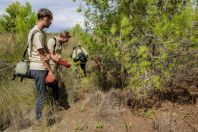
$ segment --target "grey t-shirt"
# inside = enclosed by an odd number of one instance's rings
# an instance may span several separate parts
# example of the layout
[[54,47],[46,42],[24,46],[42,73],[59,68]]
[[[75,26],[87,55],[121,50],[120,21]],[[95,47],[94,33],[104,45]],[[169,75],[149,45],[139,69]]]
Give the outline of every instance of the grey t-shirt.
[[[38,50],[39,49],[40,49],[44,48],[46,52],[47,51],[46,40],[46,36],[45,32],[41,30],[36,26],[34,26],[30,31],[28,37],[28,43],[30,43],[30,44],[28,48],[28,52],[30,63],[30,69],[33,70],[47,70],[42,61],[41,60]],[[30,40],[32,35],[35,30],[38,30],[34,36],[32,42]]]

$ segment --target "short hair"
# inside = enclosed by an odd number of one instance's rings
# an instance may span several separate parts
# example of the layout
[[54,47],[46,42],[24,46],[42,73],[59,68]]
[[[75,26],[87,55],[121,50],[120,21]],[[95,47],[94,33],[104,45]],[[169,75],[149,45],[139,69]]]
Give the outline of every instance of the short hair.
[[71,36],[68,31],[65,31],[60,33],[60,37],[69,37],[70,39]]
[[45,17],[50,17],[48,18],[53,19],[53,15],[51,11],[49,9],[45,8],[41,8],[41,10],[40,8],[37,14],[37,16],[38,20],[43,19]]
[[77,47],[75,46],[71,49],[75,50]]

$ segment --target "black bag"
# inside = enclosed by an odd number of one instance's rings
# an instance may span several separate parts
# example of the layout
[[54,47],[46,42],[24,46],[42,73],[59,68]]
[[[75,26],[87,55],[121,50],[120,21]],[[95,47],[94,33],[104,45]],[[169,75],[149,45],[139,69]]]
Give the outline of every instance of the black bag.
[[13,77],[12,81],[13,79],[14,81],[17,76],[20,77],[21,77],[21,82],[23,79],[24,78],[31,78],[31,76],[29,74],[29,61],[27,60],[25,60],[25,58],[27,51],[28,48],[32,42],[35,34],[38,32],[39,32],[39,30],[35,30],[32,34],[31,38],[27,45],[22,57],[22,60],[20,61],[16,64],[13,76]]
[[78,54],[77,57],[81,63],[86,63],[87,62],[87,58],[83,52],[82,52]]

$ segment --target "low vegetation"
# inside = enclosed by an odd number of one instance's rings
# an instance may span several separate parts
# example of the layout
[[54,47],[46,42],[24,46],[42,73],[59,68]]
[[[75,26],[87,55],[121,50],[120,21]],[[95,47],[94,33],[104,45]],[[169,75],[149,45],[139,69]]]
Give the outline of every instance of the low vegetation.
[[[198,40],[198,10],[196,1],[179,0],[175,1],[163,0],[120,0],[116,1],[104,0],[97,1],[89,0],[81,0],[83,1],[77,11],[85,15],[85,25],[86,29],[82,29],[78,24],[69,30],[71,32],[72,38],[64,48],[62,55],[72,63],[71,56],[73,46],[80,45],[88,49],[89,53],[87,68],[88,77],[79,77],[75,72],[75,67],[63,70],[62,76],[65,86],[64,90],[67,94],[67,98],[63,98],[63,100],[68,100],[70,105],[78,104],[82,100],[86,100],[86,104],[79,104],[77,108],[78,113],[85,114],[92,110],[92,128],[103,130],[109,125],[120,127],[120,123],[125,131],[136,130],[135,122],[133,122],[123,114],[128,109],[136,116],[144,118],[141,122],[153,120],[153,129],[160,132],[164,130],[171,131],[176,130],[180,127],[173,120],[173,119],[188,126],[185,127],[195,131],[198,130],[197,120],[192,117],[192,114],[198,116],[194,107],[197,103],[198,91],[198,52],[197,48]],[[36,20],[35,12],[33,12],[29,3],[22,5],[18,2],[14,2],[6,10],[7,14],[0,17],[0,112],[0,131],[12,126],[17,130],[25,129],[33,125],[34,118],[35,90],[33,80],[26,79],[22,82],[18,79],[11,82],[14,64],[21,58],[26,42],[27,33],[34,24]],[[61,112],[51,106],[50,97],[46,104],[45,112],[45,117],[40,130],[46,130],[55,124],[61,122],[62,118]],[[87,130],[89,124],[83,120],[77,119],[74,122],[74,129],[80,131]],[[190,108],[193,107],[190,114],[188,109],[182,111],[181,108]],[[47,33],[48,37],[57,33]]]

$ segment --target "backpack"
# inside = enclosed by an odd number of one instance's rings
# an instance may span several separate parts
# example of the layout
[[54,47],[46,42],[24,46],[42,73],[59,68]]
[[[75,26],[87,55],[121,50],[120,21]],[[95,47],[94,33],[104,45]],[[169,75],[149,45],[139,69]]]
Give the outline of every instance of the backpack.
[[82,52],[77,55],[77,56],[80,62],[82,63],[86,63],[87,62],[87,58],[84,53],[83,54]]

